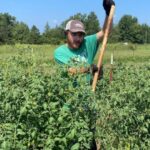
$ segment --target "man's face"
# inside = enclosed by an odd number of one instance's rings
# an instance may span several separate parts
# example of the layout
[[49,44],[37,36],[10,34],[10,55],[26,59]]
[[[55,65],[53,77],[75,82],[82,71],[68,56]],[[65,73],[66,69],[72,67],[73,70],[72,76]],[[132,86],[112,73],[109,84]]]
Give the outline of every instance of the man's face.
[[84,33],[80,32],[74,32],[68,31],[67,34],[67,42],[69,47],[73,49],[78,49],[82,43],[84,38]]

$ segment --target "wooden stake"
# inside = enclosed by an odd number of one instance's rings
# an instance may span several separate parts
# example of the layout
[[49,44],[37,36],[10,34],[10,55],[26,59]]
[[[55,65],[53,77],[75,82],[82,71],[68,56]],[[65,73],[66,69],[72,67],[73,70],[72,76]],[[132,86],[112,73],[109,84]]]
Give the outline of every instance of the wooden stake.
[[111,54],[110,69],[110,84],[113,79],[113,54]]
[[110,27],[112,23],[112,21],[114,14],[115,10],[115,6],[113,4],[111,7],[110,13],[108,18],[106,27],[103,40],[101,49],[100,50],[100,54],[98,59],[98,63],[97,64],[98,70],[94,75],[92,86],[92,91],[96,92],[95,91],[97,82],[98,78],[98,77],[102,63],[104,52],[105,51],[108,38]]

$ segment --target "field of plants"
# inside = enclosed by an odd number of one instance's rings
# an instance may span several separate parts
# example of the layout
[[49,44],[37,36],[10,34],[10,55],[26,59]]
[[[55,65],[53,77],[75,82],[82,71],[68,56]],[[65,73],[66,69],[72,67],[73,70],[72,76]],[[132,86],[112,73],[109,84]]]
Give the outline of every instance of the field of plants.
[[[54,63],[53,56],[53,50],[56,46],[44,45],[28,45],[0,46],[0,131],[0,149],[5,150],[35,150],[39,149],[50,150],[86,150],[90,149],[94,138],[102,150],[150,150],[150,45],[132,45],[114,44],[112,45],[108,45],[104,60],[104,77],[98,82],[96,91],[94,94],[91,90],[91,86],[87,84],[85,78],[81,75],[70,76],[66,71],[69,66],[60,66]],[[110,84],[109,78],[110,66],[109,68],[111,52],[114,54],[113,79]]]

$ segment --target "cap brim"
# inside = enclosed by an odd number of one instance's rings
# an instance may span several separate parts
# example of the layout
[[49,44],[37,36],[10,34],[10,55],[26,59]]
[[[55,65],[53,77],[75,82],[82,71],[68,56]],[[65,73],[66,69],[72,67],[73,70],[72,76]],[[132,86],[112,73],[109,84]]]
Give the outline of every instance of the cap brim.
[[73,29],[69,31],[74,32],[81,32],[85,34],[86,32],[84,30],[74,29],[73,31]]

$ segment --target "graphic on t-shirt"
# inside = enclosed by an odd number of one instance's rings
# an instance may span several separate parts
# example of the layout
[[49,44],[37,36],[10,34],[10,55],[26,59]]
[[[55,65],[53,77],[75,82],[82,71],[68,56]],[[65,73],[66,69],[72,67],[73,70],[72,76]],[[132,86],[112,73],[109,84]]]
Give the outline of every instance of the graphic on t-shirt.
[[87,58],[88,58],[86,50],[84,50],[81,54],[77,55],[76,56],[72,58],[72,61],[76,63],[82,62],[83,63],[87,63],[88,62]]

